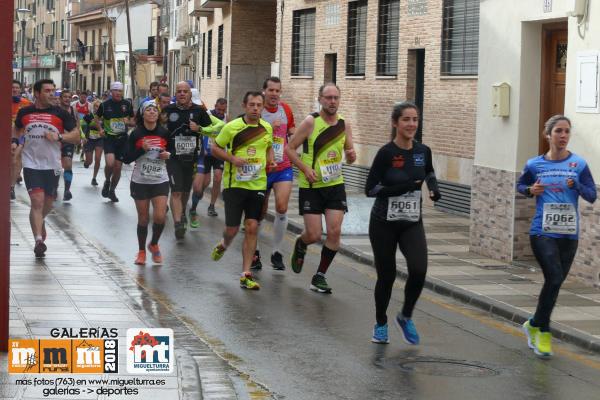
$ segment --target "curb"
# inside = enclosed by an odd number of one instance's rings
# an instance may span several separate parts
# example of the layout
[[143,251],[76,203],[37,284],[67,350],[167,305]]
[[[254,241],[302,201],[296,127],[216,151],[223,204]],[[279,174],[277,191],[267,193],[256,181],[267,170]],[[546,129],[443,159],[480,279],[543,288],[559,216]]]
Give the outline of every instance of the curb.
[[[167,327],[172,328],[179,344],[175,351],[175,355],[177,359],[178,379],[180,383],[180,399],[184,400],[238,398],[228,373],[230,367],[223,362],[201,338],[196,337],[183,320],[175,313],[159,301],[154,298],[150,301],[155,302],[157,310],[156,314],[147,312],[136,297],[136,293],[139,289],[139,284],[123,269],[121,263],[102,247],[91,241],[73,225],[58,213],[54,212],[49,215],[47,221],[60,231],[88,260],[95,262],[100,271],[99,275],[104,279],[112,281],[121,293],[122,301],[128,305],[132,311],[142,317],[153,327]],[[205,359],[213,362],[208,368],[199,362],[198,354],[203,354]],[[210,378],[218,375],[218,382]]]
[[[513,306],[479,294],[473,293],[434,277],[426,276],[425,287],[426,288],[438,294],[449,297],[508,320],[521,326],[531,315]],[[600,340],[590,336],[564,324],[553,322],[551,330],[554,337],[582,348],[596,353],[600,353]],[[350,246],[342,244],[338,252],[363,264],[369,265],[374,268],[374,261],[372,256],[363,253]],[[303,225],[289,221],[287,230],[295,234],[300,234],[303,230]],[[397,269],[397,276],[404,281],[408,278],[407,272],[403,270]],[[266,219],[273,223],[275,217],[273,211],[269,209],[264,219]],[[323,244],[323,238],[318,243]]]

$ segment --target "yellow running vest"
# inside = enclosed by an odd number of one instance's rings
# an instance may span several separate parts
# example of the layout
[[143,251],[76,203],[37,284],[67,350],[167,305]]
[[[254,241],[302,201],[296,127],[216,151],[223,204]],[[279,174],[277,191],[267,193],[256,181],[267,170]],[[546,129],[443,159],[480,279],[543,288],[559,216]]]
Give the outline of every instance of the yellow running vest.
[[328,125],[318,113],[313,113],[314,121],[314,127],[313,131],[303,144],[303,151],[301,155],[301,159],[304,164],[312,168],[317,173],[317,181],[311,185],[304,174],[300,171],[298,180],[300,188],[318,188],[334,186],[344,183],[342,172],[342,160],[346,135],[344,119],[339,114],[337,124],[332,126]]

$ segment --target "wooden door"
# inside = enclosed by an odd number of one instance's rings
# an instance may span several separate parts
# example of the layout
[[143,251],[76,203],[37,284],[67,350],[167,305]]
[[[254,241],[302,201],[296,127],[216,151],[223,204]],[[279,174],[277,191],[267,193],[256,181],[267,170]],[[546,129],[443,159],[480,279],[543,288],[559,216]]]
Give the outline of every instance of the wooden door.
[[568,35],[567,22],[543,25],[542,60],[541,99],[539,141],[539,155],[548,151],[549,146],[544,134],[544,124],[551,116],[564,113],[565,87],[567,56]]

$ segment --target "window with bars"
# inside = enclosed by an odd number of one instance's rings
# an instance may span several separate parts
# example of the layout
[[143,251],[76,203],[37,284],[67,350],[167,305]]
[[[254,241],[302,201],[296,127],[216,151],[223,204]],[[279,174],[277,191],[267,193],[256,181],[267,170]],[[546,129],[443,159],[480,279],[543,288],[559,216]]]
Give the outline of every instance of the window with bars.
[[207,77],[210,78],[212,73],[212,30],[208,30],[207,41],[207,63],[206,67]]
[[400,0],[379,0],[378,21],[377,52],[377,59],[376,74],[379,76],[395,76],[398,72],[399,25],[400,17]]
[[314,72],[314,58],[315,36],[315,23],[316,9],[307,9],[294,11],[293,15],[292,46],[291,76],[313,76]]
[[353,76],[364,76],[366,67],[366,46],[367,24],[367,12],[368,0],[357,0],[349,3],[348,8],[347,50],[346,65],[346,74]]
[[223,57],[223,34],[224,36],[223,24],[218,27],[217,59],[217,77],[220,78],[222,77]]
[[205,76],[205,64],[206,56],[205,58],[206,46],[206,33],[202,33],[202,37],[201,41],[202,41],[201,45],[202,51],[201,72],[201,75],[203,79]]
[[477,75],[478,69],[479,14],[480,6],[480,0],[445,0],[443,14],[442,51],[441,69],[442,75]]

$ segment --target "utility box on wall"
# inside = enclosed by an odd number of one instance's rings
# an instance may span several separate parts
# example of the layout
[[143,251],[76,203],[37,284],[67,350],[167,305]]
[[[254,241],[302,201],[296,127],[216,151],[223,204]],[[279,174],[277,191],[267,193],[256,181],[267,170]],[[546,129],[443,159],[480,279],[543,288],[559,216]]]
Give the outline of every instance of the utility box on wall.
[[600,101],[599,97],[600,87],[599,64],[599,56],[597,51],[585,51],[577,53],[577,89],[576,112],[587,113],[600,113]]
[[505,82],[500,83],[492,85],[492,115],[495,117],[508,117],[510,114],[510,85]]

